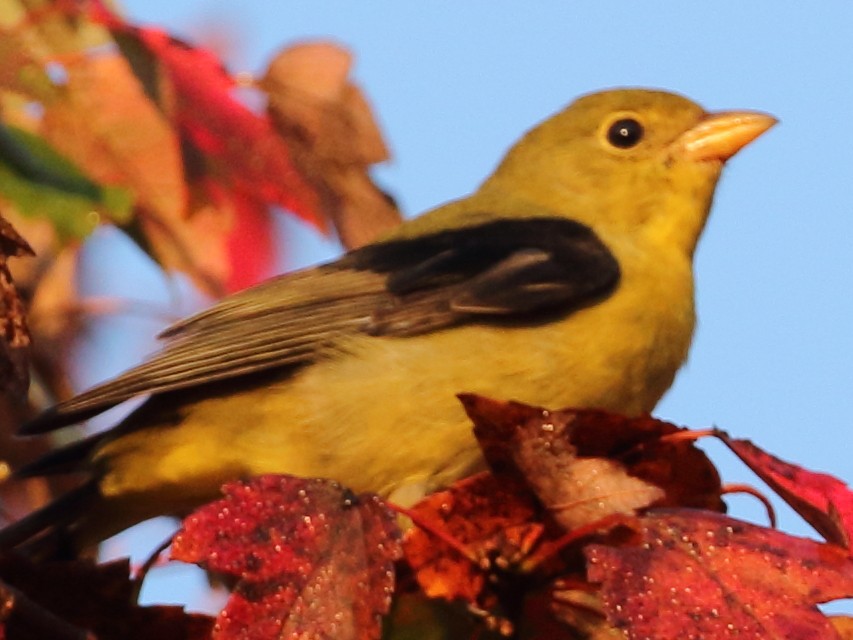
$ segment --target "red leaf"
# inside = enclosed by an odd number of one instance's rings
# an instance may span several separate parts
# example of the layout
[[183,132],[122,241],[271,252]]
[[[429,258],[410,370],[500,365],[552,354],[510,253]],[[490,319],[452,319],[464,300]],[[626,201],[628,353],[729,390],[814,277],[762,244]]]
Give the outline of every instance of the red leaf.
[[[194,254],[193,235],[212,258],[197,257],[207,272],[215,276],[212,281],[195,278],[212,293],[219,294],[216,285],[224,281],[226,291],[234,291],[270,276],[277,259],[269,206],[278,204],[323,230],[326,225],[317,193],[294,164],[286,142],[273,127],[267,115],[253,111],[236,98],[237,84],[213,53],[187,44],[158,29],[137,27],[125,22],[97,0],[89,2],[89,16],[109,28],[145,88],[148,95],[174,124],[179,133],[186,177],[196,196],[190,213],[181,222],[190,230],[172,229],[174,221],[157,221],[171,229],[170,235],[157,234],[150,223],[146,228],[147,234],[156,236],[154,246],[160,254],[174,254],[185,244],[184,253]],[[214,219],[220,227],[213,235],[203,230]],[[219,215],[212,215],[210,204],[218,210]]]
[[747,440],[731,439],[726,433],[719,433],[718,437],[748,466],[828,541],[849,548],[853,531],[853,494],[844,482],[830,475],[810,471],[782,460],[766,452]]
[[234,97],[235,82],[213,53],[186,44],[157,29],[136,27],[114,19],[108,23],[109,28],[125,37],[134,37],[156,57],[172,86],[172,114],[182,133],[200,151],[216,162],[218,171],[228,176],[233,182],[265,202],[280,205],[318,226],[322,225],[322,218],[318,215],[315,195],[291,163],[286,145],[273,129],[267,117],[253,112]]
[[639,519],[634,544],[623,546],[591,545],[586,549],[589,581],[599,582],[609,622],[633,638],[701,638],[706,640],[739,637],[772,638],[838,638],[829,620],[816,608],[815,604],[853,595],[853,559],[843,549],[741,522],[719,514],[682,510],[656,513]]
[[474,431],[488,463],[496,472],[517,475],[535,493],[556,521],[568,531],[615,514],[631,514],[650,505],[703,507],[722,510],[719,477],[707,457],[688,440],[667,440],[662,437],[684,431],[674,425],[648,417],[629,418],[596,410],[573,410],[551,411],[514,402],[500,402],[473,395],[461,395],[460,399],[475,425]]
[[231,267],[226,283],[226,291],[233,292],[246,288],[270,276],[275,260],[277,246],[275,241],[274,228],[271,212],[261,203],[236,191],[232,196],[234,205],[234,223],[227,237],[226,244],[228,255],[228,263]]
[[394,516],[374,495],[355,496],[332,481],[268,475],[243,483],[231,483],[224,487],[225,498],[201,508],[184,521],[184,526],[173,542],[172,557],[240,578],[231,598],[218,619],[213,637],[250,639],[287,638],[371,639],[380,637],[379,617],[388,611],[394,584],[393,562],[401,553]]

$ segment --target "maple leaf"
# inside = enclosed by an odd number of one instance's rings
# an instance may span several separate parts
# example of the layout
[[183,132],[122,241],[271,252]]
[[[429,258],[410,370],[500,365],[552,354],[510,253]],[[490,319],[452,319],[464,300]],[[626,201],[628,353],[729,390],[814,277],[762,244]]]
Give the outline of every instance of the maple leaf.
[[[322,224],[314,205],[314,196],[290,162],[286,147],[274,132],[268,120],[255,113],[234,97],[235,82],[215,55],[206,49],[191,46],[159,29],[138,27],[128,23],[111,11],[99,0],[90,0],[88,6],[89,16],[109,29],[148,90],[148,95],[178,124],[182,133],[201,151],[217,159],[220,170],[243,182],[265,201],[281,205],[315,224]],[[168,86],[155,86],[155,82],[167,82]]]
[[489,575],[489,565],[494,561],[506,565],[514,558],[526,555],[542,535],[544,527],[536,521],[536,515],[541,509],[531,494],[514,479],[481,473],[456,483],[448,489],[427,496],[408,511],[418,525],[406,532],[403,543],[405,556],[425,594],[450,600],[458,598],[482,607],[490,606],[481,597]]
[[[89,561],[35,563],[16,555],[0,556],[0,575],[5,583],[6,600],[0,608],[0,630],[4,629],[7,640],[22,640],[34,638],[51,638],[56,639],[94,637],[83,630],[89,630],[100,640],[202,640],[209,637],[213,621],[209,616],[185,613],[181,607],[171,606],[139,607],[134,601],[136,586],[129,578],[129,563],[125,560],[97,565]],[[0,601],[2,603],[4,586],[0,582]]]
[[601,411],[550,411],[514,402],[502,402],[464,394],[460,397],[475,425],[475,433],[492,471],[456,483],[448,489],[428,497],[408,511],[417,527],[407,532],[404,542],[406,559],[426,595],[465,602],[485,620],[487,627],[507,630],[529,625],[529,615],[519,613],[519,603],[548,610],[548,617],[535,625],[535,637],[570,637],[576,632],[599,638],[614,638],[619,632],[606,622],[592,586],[584,583],[578,543],[601,537],[623,519],[651,505],[685,505],[722,509],[720,479],[710,462],[689,438],[667,438],[687,431],[650,417],[628,418]]
[[747,440],[733,439],[723,432],[718,432],[717,436],[752,470],[828,541],[849,548],[853,534],[853,494],[844,482],[830,475],[811,471],[782,460],[766,452]]
[[401,555],[394,515],[375,495],[356,496],[333,481],[268,475],[245,482],[228,483],[223,489],[225,498],[205,506],[184,520],[183,528],[173,540],[172,557],[239,578],[230,600],[217,620],[213,638],[251,639],[282,638],[354,640],[380,637],[380,617],[388,611],[394,586],[393,562]]
[[723,509],[719,476],[707,457],[688,440],[672,441],[662,437],[683,431],[674,425],[649,417],[629,418],[597,410],[573,410],[551,411],[515,402],[502,402],[464,393],[460,398],[475,426],[474,431],[490,467],[497,472],[515,475],[534,492],[556,522],[569,531],[615,514],[631,514],[650,505],[665,506],[675,505]]
[[739,637],[772,638],[839,638],[828,619],[817,609],[816,604],[853,595],[853,559],[840,547],[792,536],[706,511],[664,510],[638,519],[632,542],[618,546],[590,545],[586,548],[589,581],[599,583],[608,620],[631,638],[669,638],[710,639]]

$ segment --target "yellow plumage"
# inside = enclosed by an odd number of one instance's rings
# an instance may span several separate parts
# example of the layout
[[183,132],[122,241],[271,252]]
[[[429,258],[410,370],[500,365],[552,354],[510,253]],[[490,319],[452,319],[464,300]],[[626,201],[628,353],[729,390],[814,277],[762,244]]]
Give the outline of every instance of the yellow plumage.
[[[176,512],[213,497],[224,480],[272,472],[335,478],[354,489],[389,493],[428,490],[456,479],[480,463],[479,453],[455,393],[470,392],[553,407],[597,407],[631,415],[652,411],[686,357],[694,327],[692,259],[724,161],[775,122],[768,116],[747,112],[710,115],[685,98],[662,92],[618,90],[586,96],[532,130],[512,149],[491,177],[474,194],[408,221],[377,246],[329,268],[301,272],[227,299],[212,313],[177,330],[165,353],[190,370],[216,349],[202,342],[226,327],[236,344],[253,335],[255,318],[266,318],[269,308],[284,309],[281,324],[261,329],[282,340],[269,347],[293,359],[243,376],[221,374],[223,380],[210,383],[208,369],[185,375],[184,388],[151,399],[120,426],[121,434],[96,443],[89,455],[103,500],[90,514],[100,532],[117,530],[143,517]],[[612,284],[606,278],[581,295],[561,293],[566,280],[576,284],[559,260],[578,231],[592,266],[616,259]],[[109,385],[51,414],[58,424],[92,413],[137,390],[158,392],[156,379],[166,367],[155,360],[148,374],[129,372],[123,379],[145,381],[111,394]],[[473,248],[440,250],[398,269],[393,260],[407,260],[406,251],[420,250],[421,241],[450,230]],[[488,230],[503,229],[499,254],[472,276],[464,252],[478,252]],[[510,237],[525,227],[549,229],[548,220],[580,222],[568,228],[554,226],[560,249]],[[263,340],[258,348],[234,347],[234,358],[265,358]],[[424,286],[396,290],[393,278],[400,275]],[[523,221],[510,234],[499,221]],[[224,363],[229,356],[227,345],[218,347]],[[398,259],[388,246],[405,247]],[[420,331],[417,322],[438,322]],[[214,364],[212,372],[233,365]]]

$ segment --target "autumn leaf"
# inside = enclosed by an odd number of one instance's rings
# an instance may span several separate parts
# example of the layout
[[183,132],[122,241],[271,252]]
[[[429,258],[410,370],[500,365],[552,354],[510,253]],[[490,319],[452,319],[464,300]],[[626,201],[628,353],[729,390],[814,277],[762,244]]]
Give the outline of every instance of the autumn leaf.
[[853,617],[841,616],[832,616],[830,620],[838,634],[839,640],[853,640]]
[[[211,279],[199,283],[212,294],[236,290],[270,275],[276,256],[275,246],[267,240],[273,235],[269,206],[278,205],[321,228],[326,226],[314,191],[291,161],[287,145],[277,134],[266,115],[256,113],[236,98],[236,83],[213,53],[187,44],[158,29],[137,27],[124,21],[99,2],[89,2],[89,12],[94,19],[108,27],[149,98],[172,124],[179,136],[183,171],[191,191],[190,210],[181,220],[162,216],[146,232],[154,238],[153,246],[169,245],[170,236],[177,240],[174,249],[187,250],[192,261],[203,261],[205,256],[214,256],[204,266]],[[180,254],[172,253],[171,260],[181,259]],[[177,225],[179,221],[189,228],[189,232]]]
[[631,514],[650,505],[671,505],[701,507],[722,510],[719,476],[707,457],[690,442],[666,440],[665,436],[683,431],[674,425],[648,417],[630,418],[595,410],[573,410],[551,411],[514,402],[500,402],[473,395],[461,395],[460,399],[475,425],[474,430],[489,466],[498,473],[514,474],[530,487],[552,516],[567,532],[615,514]]
[[83,638],[85,630],[91,631],[100,640],[203,640],[209,636],[213,621],[207,616],[185,613],[181,607],[169,606],[141,607],[134,603],[135,586],[129,576],[129,565],[126,560],[97,565],[86,560],[45,563],[33,563],[18,555],[0,557],[0,599],[5,582],[7,599],[0,624],[9,640]]
[[294,162],[319,195],[322,212],[331,220],[342,243],[348,249],[363,246],[399,224],[401,216],[394,202],[372,182],[368,172],[371,165],[388,159],[389,153],[364,94],[348,78],[352,64],[352,55],[340,46],[323,41],[303,43],[286,48],[274,57],[259,84],[267,92],[269,115],[289,148]]
[[231,267],[226,286],[227,291],[237,291],[255,284],[269,276],[273,265],[272,257],[278,255],[278,243],[274,229],[272,213],[266,205],[249,196],[245,192],[235,191],[231,195],[234,214],[225,243],[226,261]]
[[54,85],[45,68],[45,62],[38,53],[31,45],[31,39],[25,31],[8,28],[4,26],[0,28],[0,91],[12,92],[31,98],[45,98],[51,96],[54,91]]
[[[240,87],[214,54],[200,47],[193,47],[156,28],[142,28],[128,23],[99,0],[55,3],[23,12],[23,23],[15,33],[27,33],[27,38],[11,38],[10,58],[40,70],[49,62],[67,78],[54,84],[48,75],[33,89],[34,99],[40,101],[44,115],[33,122],[33,130],[75,162],[94,183],[89,186],[113,197],[108,206],[85,208],[121,223],[145,251],[166,268],[184,271],[207,293],[216,296],[243,288],[273,274],[279,248],[272,240],[275,235],[271,207],[279,205],[324,230],[330,220],[349,248],[373,240],[380,233],[398,224],[400,215],[391,199],[373,184],[368,174],[369,165],[387,158],[387,151],[364,95],[348,78],[351,56],[339,47],[328,45],[298,45],[277,56],[260,84],[270,95]],[[37,203],[40,213],[53,212],[62,233],[70,226],[78,238],[88,233],[100,219],[94,215],[79,215],[87,202],[67,197],[49,202],[30,192],[16,195],[24,203]],[[86,50],[84,42],[102,43],[103,35],[82,36],[90,27],[111,33],[122,56],[103,47]],[[256,103],[265,101],[269,104],[268,114],[251,109],[237,94],[254,92]],[[0,60],[0,79],[8,77],[8,85],[18,91],[24,85]],[[37,54],[26,47],[32,41],[39,43]],[[51,56],[63,53],[62,63],[52,62]],[[133,218],[129,220],[129,206],[133,201]],[[68,26],[80,24],[79,34]]]
[[669,438],[687,431],[649,417],[628,418],[600,411],[550,411],[514,402],[502,402],[471,395],[461,395],[462,402],[474,422],[475,432],[492,471],[456,483],[447,490],[429,496],[409,510],[415,526],[404,538],[405,557],[422,589],[429,596],[466,602],[495,628],[509,629],[531,624],[527,613],[518,618],[519,602],[546,608],[549,614],[538,614],[532,637],[572,637],[575,632],[598,638],[613,638],[617,632],[607,623],[593,586],[584,583],[579,551],[588,541],[606,539],[615,524],[653,504],[700,506],[721,509],[719,476],[703,453],[696,449],[689,438]]
[[33,252],[28,243],[23,239],[6,219],[0,216],[0,390],[23,400],[26,395],[29,384],[29,361],[30,335],[27,325],[24,305],[14,285],[7,261],[9,257],[31,256]]
[[747,440],[733,439],[723,432],[717,432],[718,436],[735,454],[829,542],[850,548],[853,534],[853,494],[844,482],[830,475],[811,471],[780,459],[766,452]]
[[394,584],[393,562],[401,555],[394,515],[373,495],[356,496],[332,481],[269,475],[224,486],[225,498],[203,507],[183,521],[183,529],[174,537],[172,557],[239,578],[228,604],[218,618],[213,638],[225,639],[308,638],[346,640],[379,638],[381,616],[389,610]]
[[547,640],[560,637],[575,639],[581,637],[587,640],[625,640],[625,633],[608,622],[600,594],[591,585],[557,579],[550,586],[549,590],[537,597],[529,598],[528,608],[525,612],[525,618],[532,629],[531,640]]
[[114,18],[107,23],[111,30],[124,38],[133,37],[150,52],[161,66],[161,83],[168,80],[170,87],[161,89],[160,107],[177,125],[183,134],[212,164],[214,175],[254,192],[264,201],[282,206],[316,224],[322,224],[316,210],[313,192],[306,186],[300,174],[290,163],[287,148],[272,128],[268,119],[253,112],[234,97],[235,81],[211,52],[184,43],[159,30],[138,28]]
[[489,606],[483,597],[492,564],[505,565],[529,553],[545,529],[538,521],[541,508],[525,487],[513,479],[482,473],[456,483],[448,489],[430,495],[408,510],[416,523],[405,535],[403,545],[405,556],[425,594],[450,600],[459,599],[483,607]]
[[39,216],[50,219],[60,239],[83,238],[94,229],[101,216],[119,221],[128,221],[131,201],[130,195],[119,187],[104,187],[92,181],[71,162],[59,153],[40,137],[18,128],[0,124],[0,197],[13,204],[21,214],[32,217]]
[[45,138],[79,165],[95,180],[102,184],[124,186],[132,191],[137,205],[162,216],[182,214],[185,210],[187,194],[183,179],[179,143],[168,122],[146,98],[130,68],[121,56],[109,53],[98,53],[79,58],[67,66],[68,80],[57,98],[46,103],[40,131]]
[[838,638],[829,620],[817,609],[816,604],[853,596],[853,560],[844,549],[760,527],[707,511],[676,510],[655,512],[637,520],[635,539],[619,546],[591,545],[586,548],[589,581],[599,583],[609,621],[632,639],[659,638],[711,639],[741,637],[772,638]]

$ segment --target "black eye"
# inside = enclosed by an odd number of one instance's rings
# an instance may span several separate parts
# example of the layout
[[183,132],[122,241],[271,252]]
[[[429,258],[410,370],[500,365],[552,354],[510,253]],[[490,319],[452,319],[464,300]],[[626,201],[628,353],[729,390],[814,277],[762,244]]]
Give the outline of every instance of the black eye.
[[625,149],[632,147],[639,143],[643,136],[644,132],[643,126],[636,120],[631,118],[625,118],[618,120],[611,125],[607,133],[607,139],[614,147]]

